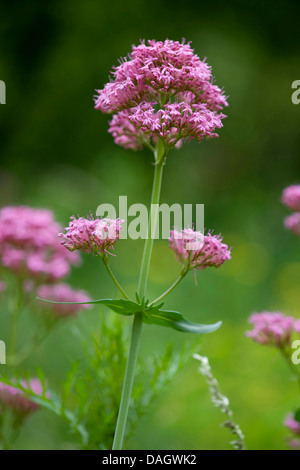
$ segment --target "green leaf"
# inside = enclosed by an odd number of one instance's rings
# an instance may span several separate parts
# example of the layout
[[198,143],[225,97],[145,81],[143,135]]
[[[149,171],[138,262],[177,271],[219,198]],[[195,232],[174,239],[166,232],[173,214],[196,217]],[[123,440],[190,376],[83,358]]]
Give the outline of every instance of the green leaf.
[[212,332],[216,330],[221,326],[222,322],[217,322],[216,324],[206,325],[195,323],[190,322],[184,318],[184,317],[180,312],[167,310],[162,310],[156,307],[144,312],[144,322],[150,324],[154,324],[162,326],[167,327],[183,332],[200,334],[204,334]]
[[154,324],[170,328],[184,332],[200,334],[204,334],[212,332],[218,329],[222,323],[220,322],[210,325],[204,325],[190,322],[184,318],[182,314],[175,311],[161,310],[163,303],[154,307],[152,306],[148,306],[149,301],[144,298],[141,300],[141,304],[129,300],[121,299],[114,300],[110,299],[103,299],[87,302],[57,302],[38,298],[38,299],[48,303],[71,304],[103,304],[116,313],[127,316],[133,315],[140,312],[144,313],[144,322],[150,324]]
[[132,315],[142,311],[141,306],[141,305],[132,301],[123,299],[112,300],[110,299],[103,299],[96,302],[106,306],[112,310],[113,311],[122,315]]
[[109,299],[102,299],[86,302],[59,302],[43,299],[37,297],[37,299],[43,301],[47,303],[60,304],[102,304],[106,306],[116,313],[123,315],[132,315],[142,311],[141,305],[137,303],[130,300],[120,299],[115,300]]

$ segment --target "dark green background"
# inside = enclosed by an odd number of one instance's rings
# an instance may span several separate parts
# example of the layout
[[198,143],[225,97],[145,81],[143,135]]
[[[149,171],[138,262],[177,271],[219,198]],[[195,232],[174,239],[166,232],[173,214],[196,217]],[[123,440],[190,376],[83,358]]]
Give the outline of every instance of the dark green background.
[[[220,138],[200,144],[193,143],[169,154],[162,190],[162,203],[205,203],[205,228],[223,233],[225,242],[233,247],[232,260],[218,270],[208,269],[199,273],[197,288],[191,275],[167,301],[168,308],[176,307],[194,321],[207,322],[224,321],[223,327],[202,341],[201,352],[209,356],[224,393],[229,396],[237,419],[246,435],[248,447],[252,449],[285,449],[283,421],[285,414],[298,405],[297,388],[276,352],[253,343],[244,336],[251,311],[278,310],[300,317],[300,241],[283,229],[283,219],[289,212],[280,205],[280,195],[285,186],[299,181],[300,107],[291,103],[291,83],[299,78],[299,3],[290,1],[172,2],[154,0],[150,2],[127,1],[55,0],[48,2],[2,0],[0,19],[0,79],[5,81],[7,89],[7,104],[0,107],[0,204],[25,204],[52,209],[61,223],[66,225],[71,214],[86,215],[104,201],[117,204],[119,195],[128,195],[129,204],[149,201],[153,169],[149,152],[134,152],[117,147],[108,133],[108,117],[93,109],[93,93],[107,82],[109,69],[142,38],[189,40],[200,57],[207,57],[219,86],[224,86],[230,103]],[[212,449],[229,448],[227,431],[218,427],[223,417],[212,407],[203,379],[197,372],[197,364],[192,360],[141,422],[130,442],[130,448],[165,449]],[[25,448],[65,448],[68,444],[61,421],[44,412],[30,420],[17,446]],[[54,377],[61,379],[77,351],[71,328],[69,323],[46,343],[44,354],[35,361],[48,367]],[[128,291],[135,292],[143,242],[119,241],[112,267]],[[73,271],[71,281],[74,286],[85,288],[96,298],[114,295],[114,290],[101,265],[93,258],[85,257],[82,267]],[[173,280],[178,268],[165,240],[156,244],[150,273],[149,296],[157,296]],[[148,326],[144,328],[141,356],[164,347],[170,339],[180,345],[183,335]],[[82,313],[79,324],[89,321],[89,313]]]

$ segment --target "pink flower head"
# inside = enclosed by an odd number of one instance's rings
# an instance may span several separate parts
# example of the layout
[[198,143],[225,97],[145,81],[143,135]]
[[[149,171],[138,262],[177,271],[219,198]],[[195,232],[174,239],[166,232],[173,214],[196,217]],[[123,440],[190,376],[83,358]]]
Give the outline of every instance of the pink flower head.
[[[0,409],[1,405],[13,409],[17,413],[25,415],[29,414],[35,411],[39,408],[39,405],[34,402],[27,397],[26,393],[12,386],[6,384],[0,383]],[[29,381],[29,385],[26,381],[22,381],[21,384],[25,389],[29,389],[28,388],[38,395],[43,395],[43,388],[41,383],[39,379],[35,378]],[[51,396],[47,392],[46,396]]]
[[133,47],[129,59],[125,58],[113,72],[113,79],[101,90],[97,90],[98,94],[95,99],[95,108],[105,113],[117,113],[112,119],[109,130],[112,134],[116,143],[127,148],[139,149],[145,144],[156,143],[157,137],[161,137],[169,148],[175,145],[183,139],[190,139],[194,138],[200,141],[205,137],[218,137],[214,130],[222,127],[221,120],[226,116],[218,112],[228,105],[223,91],[214,84],[210,67],[195,54],[189,43],[167,40],[163,42],[153,40]]
[[296,212],[286,218],[285,219],[284,224],[287,229],[292,231],[293,232],[297,235],[300,236],[300,212]]
[[71,264],[75,264],[79,259],[78,255],[67,252],[60,244],[57,235],[61,228],[54,220],[52,212],[44,209],[38,209],[22,206],[5,207],[0,210],[0,264],[11,271],[15,274],[24,278],[32,278],[39,282],[51,282],[60,279],[69,273]]
[[300,422],[295,419],[293,414],[289,414],[286,418],[284,422],[284,425],[295,434],[295,435],[300,436]]
[[276,312],[264,312],[260,313],[255,313],[250,317],[249,322],[254,325],[254,330],[246,332],[246,336],[261,344],[274,345],[281,348],[289,345],[292,333],[295,329],[295,318],[286,316],[284,314]]
[[[40,286],[37,293],[38,297],[42,299],[50,300],[56,302],[90,302],[91,299],[84,290],[75,290],[71,288],[68,284],[64,283],[59,284],[47,285]],[[62,304],[58,303],[52,304],[50,303],[40,302],[41,306],[48,309],[52,313],[58,316],[67,316],[76,314],[79,310],[87,309],[92,306],[88,304]]]
[[283,204],[293,211],[300,211],[300,185],[292,185],[284,189],[281,200]]
[[297,320],[295,323],[294,327],[295,331],[296,332],[300,334],[300,320]]
[[68,227],[65,228],[66,233],[60,233],[59,235],[62,239],[62,243],[69,251],[80,250],[87,253],[103,255],[110,252],[108,250],[113,248],[116,242],[119,238],[121,228],[121,224],[125,221],[117,219],[113,220],[109,219],[90,218],[88,219],[81,217],[77,219],[73,215]]
[[192,229],[183,229],[180,233],[176,230],[171,231],[169,240],[170,244],[170,248],[174,251],[178,259],[185,267],[187,266],[191,269],[203,269],[209,266],[219,267],[227,260],[231,259],[231,252],[227,245],[223,243],[221,235],[213,235],[209,233],[205,235]]
[[115,142],[127,148],[131,148],[136,150],[141,149],[144,143],[155,143],[160,136],[169,148],[186,139],[195,139],[200,143],[205,137],[209,138],[217,137],[215,130],[223,126],[221,119],[225,116],[221,113],[218,114],[208,108],[206,104],[190,104],[183,102],[166,104],[156,112],[154,103],[141,102],[139,105],[128,110],[121,111],[114,116],[110,124],[109,132],[113,135]]

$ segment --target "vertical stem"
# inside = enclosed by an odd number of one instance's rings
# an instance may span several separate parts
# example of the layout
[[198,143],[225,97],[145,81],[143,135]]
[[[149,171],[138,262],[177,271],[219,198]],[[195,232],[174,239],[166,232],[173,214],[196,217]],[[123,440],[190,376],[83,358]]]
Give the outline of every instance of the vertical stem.
[[132,389],[139,344],[140,335],[142,327],[142,314],[140,313],[135,315],[132,328],[131,342],[128,356],[127,361],[126,369],[123,386],[120,406],[115,434],[113,443],[112,450],[121,450],[123,443],[131,395]]
[[[121,400],[112,450],[121,450],[123,443],[131,395],[140,337],[143,320],[142,313],[137,313],[134,318],[132,330],[131,341],[127,362],[125,375],[122,392]],[[162,144],[159,140],[155,153],[156,164],[155,169],[151,201],[148,229],[148,236],[145,242],[144,250],[141,267],[140,274],[138,292],[139,297],[142,298],[145,296],[147,285],[149,269],[154,239],[151,236],[155,234],[158,215],[158,210],[164,162],[164,149]]]
[[153,246],[158,216],[158,208],[160,196],[161,183],[162,179],[163,169],[163,163],[158,163],[155,167],[154,179],[151,202],[150,212],[148,226],[148,236],[145,242],[140,274],[139,283],[138,293],[140,298],[144,297],[146,293],[149,269]]

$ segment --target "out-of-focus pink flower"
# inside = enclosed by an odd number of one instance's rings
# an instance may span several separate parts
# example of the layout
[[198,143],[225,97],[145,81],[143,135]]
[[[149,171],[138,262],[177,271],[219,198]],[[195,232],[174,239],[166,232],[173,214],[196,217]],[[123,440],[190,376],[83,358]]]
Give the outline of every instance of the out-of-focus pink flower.
[[[13,409],[17,413],[26,415],[37,410],[40,406],[31,400],[26,396],[26,392],[24,392],[12,386],[6,384],[0,383],[0,409],[1,405]],[[38,395],[43,395],[43,388],[41,383],[39,379],[35,378],[29,381],[29,385],[26,381],[21,381],[21,385],[26,389],[28,388]],[[49,391],[45,394],[49,398],[50,396]]]
[[292,231],[293,232],[297,235],[300,236],[300,212],[296,212],[286,218],[285,219],[284,224],[287,229]]
[[180,262],[186,267],[188,266],[191,269],[203,269],[209,266],[219,267],[227,260],[231,259],[231,252],[227,245],[223,243],[221,235],[213,235],[209,233],[205,235],[192,229],[183,229],[181,232],[174,230],[170,232],[169,245],[170,247],[175,253]]
[[24,206],[3,207],[0,211],[0,264],[23,278],[32,278],[39,282],[52,282],[62,278],[68,274],[70,270],[70,265],[78,262],[79,258],[77,254],[73,254],[64,249],[59,242],[57,235],[61,228],[59,224],[55,222],[52,212],[44,209],[36,209]]
[[292,185],[284,189],[281,200],[283,204],[287,206],[290,209],[294,211],[300,211],[300,185]]
[[300,320],[297,320],[295,323],[295,324],[294,328],[296,332],[300,334]]
[[300,450],[300,439],[288,439],[287,442],[291,449],[294,450]]
[[163,42],[151,40],[147,45],[143,41],[138,47],[133,46],[129,59],[125,58],[113,72],[113,79],[101,90],[97,90],[98,94],[95,99],[95,108],[105,113],[118,113],[111,122],[109,131],[113,134],[116,143],[127,148],[140,149],[144,143],[154,143],[159,135],[168,147],[175,146],[180,140],[196,138],[199,142],[205,137],[217,137],[215,129],[222,127],[221,121],[225,116],[218,112],[228,105],[224,92],[214,84],[210,67],[195,54],[189,43],[167,40]]
[[[40,286],[37,292],[38,297],[56,302],[89,302],[92,300],[85,291],[81,290],[75,290],[71,288],[68,284],[64,283],[59,284],[47,285]],[[92,306],[88,304],[54,304],[50,303],[40,302],[41,306],[50,311],[50,312],[59,316],[67,316],[76,314],[79,310],[87,309]]]
[[295,332],[295,327],[296,321],[294,317],[289,316],[289,317],[279,312],[263,312],[261,313],[255,313],[250,317],[249,321],[255,328],[251,331],[246,332],[246,336],[261,344],[274,345],[280,348],[290,345],[291,335],[294,330]]
[[77,219],[73,216],[70,221],[69,226],[65,228],[66,233],[60,233],[59,235],[62,239],[62,243],[69,251],[80,250],[87,253],[102,255],[109,252],[108,249],[113,249],[116,242],[119,238],[121,228],[121,224],[125,221],[117,219],[112,220],[110,219],[101,219],[97,218],[95,219],[91,217],[88,219],[81,217]]
[[296,421],[293,414],[289,414],[286,418],[284,422],[284,425],[296,435],[299,435],[300,437],[300,422]]

